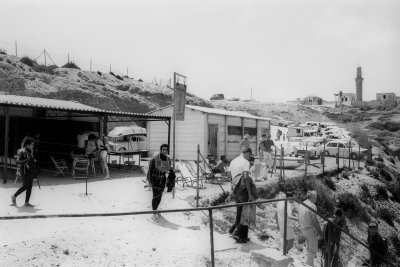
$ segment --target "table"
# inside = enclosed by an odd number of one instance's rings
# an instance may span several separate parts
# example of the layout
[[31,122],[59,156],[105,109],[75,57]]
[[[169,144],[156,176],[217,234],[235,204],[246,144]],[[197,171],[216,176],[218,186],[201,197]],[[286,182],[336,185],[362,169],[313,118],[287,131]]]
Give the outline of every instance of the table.
[[[133,157],[134,155],[138,155],[139,156],[139,160],[138,165],[141,166],[142,153],[143,154],[145,154],[149,152],[148,150],[140,150],[138,151],[114,151],[108,152],[108,161],[106,162],[110,163],[110,156],[118,156],[119,158],[118,163],[119,169],[121,166],[121,159],[124,158],[128,158],[127,165],[131,165],[130,163],[133,162]],[[132,159],[132,161],[129,160],[131,157]],[[122,163],[125,164],[125,162]],[[135,164],[131,164],[133,165]]]

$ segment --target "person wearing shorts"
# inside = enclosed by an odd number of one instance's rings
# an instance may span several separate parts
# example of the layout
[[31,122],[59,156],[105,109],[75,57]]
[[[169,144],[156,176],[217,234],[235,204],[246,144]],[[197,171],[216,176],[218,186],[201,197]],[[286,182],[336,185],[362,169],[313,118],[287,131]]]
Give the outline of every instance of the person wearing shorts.
[[277,149],[278,149],[275,145],[273,141],[271,140],[271,136],[266,134],[263,134],[262,136],[262,140],[259,142],[258,149],[260,156],[260,160],[264,162],[268,165],[268,173],[271,169],[272,165],[272,146],[274,146],[276,150]]

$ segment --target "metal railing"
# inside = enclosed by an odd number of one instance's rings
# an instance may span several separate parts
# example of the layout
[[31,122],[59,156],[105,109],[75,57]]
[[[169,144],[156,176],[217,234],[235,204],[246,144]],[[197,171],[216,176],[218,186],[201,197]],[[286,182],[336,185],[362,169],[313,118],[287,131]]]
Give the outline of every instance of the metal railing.
[[[0,216],[0,220],[31,219],[56,218],[81,217],[105,217],[116,216],[139,215],[153,214],[170,213],[185,212],[208,211],[209,215],[210,231],[211,259],[211,263],[213,267],[215,266],[214,249],[213,220],[212,214],[213,210],[232,208],[240,206],[263,204],[269,203],[273,203],[281,201],[285,201],[284,207],[285,211],[284,220],[284,226],[283,242],[283,255],[285,255],[286,248],[287,226],[287,201],[294,201],[310,210],[327,222],[329,222],[360,245],[369,250],[373,254],[377,256],[381,256],[380,254],[370,249],[368,245],[357,238],[330,220],[329,219],[301,201],[295,198],[282,198],[278,199],[262,200],[258,201],[214,206],[183,209],[178,209],[147,211],[126,212],[108,213],[73,214],[61,214],[39,215],[8,216]],[[385,262],[386,265],[395,267],[394,263]]]

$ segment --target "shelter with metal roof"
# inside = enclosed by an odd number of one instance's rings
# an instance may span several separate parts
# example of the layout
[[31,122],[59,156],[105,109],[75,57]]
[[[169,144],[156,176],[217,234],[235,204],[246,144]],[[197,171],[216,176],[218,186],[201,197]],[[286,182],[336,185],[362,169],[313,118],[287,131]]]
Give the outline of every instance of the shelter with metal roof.
[[108,126],[115,126],[132,122],[141,123],[145,128],[148,121],[158,124],[163,124],[168,128],[164,133],[167,142],[170,138],[170,125],[171,117],[167,115],[162,115],[113,111],[109,111],[85,105],[75,101],[60,100],[26,96],[8,95],[0,95],[0,155],[2,155],[3,173],[4,183],[7,179],[7,170],[8,158],[12,158],[21,146],[21,142],[27,133],[40,133],[39,162],[50,162],[49,156],[52,155],[56,158],[70,159],[70,155],[76,144],[76,135],[80,130],[102,134],[108,134]]
[[[190,105],[185,105],[185,121],[177,121],[176,128],[176,158],[184,160],[197,160],[197,145],[200,144],[200,150],[203,155],[210,155],[216,159],[225,156],[227,160],[231,160],[240,154],[240,142],[245,134],[250,134],[250,142],[253,154],[257,154],[257,144],[263,133],[270,133],[271,124],[269,119],[252,115],[244,112],[202,107]],[[167,142],[166,138],[161,134],[167,130],[165,126],[151,122],[147,124],[148,139],[150,143],[150,153],[157,152],[161,144]],[[173,115],[173,106],[169,106],[149,113],[158,115],[169,116]]]

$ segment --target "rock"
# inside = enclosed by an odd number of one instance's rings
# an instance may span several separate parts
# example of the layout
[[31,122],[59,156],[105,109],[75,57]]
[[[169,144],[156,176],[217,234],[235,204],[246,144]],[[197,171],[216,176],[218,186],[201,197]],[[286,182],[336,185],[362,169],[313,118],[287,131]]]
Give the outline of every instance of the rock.
[[272,267],[287,267],[293,260],[292,258],[285,256],[282,255],[282,252],[273,249],[267,248],[264,249],[255,251],[252,251],[252,256],[259,266]]

